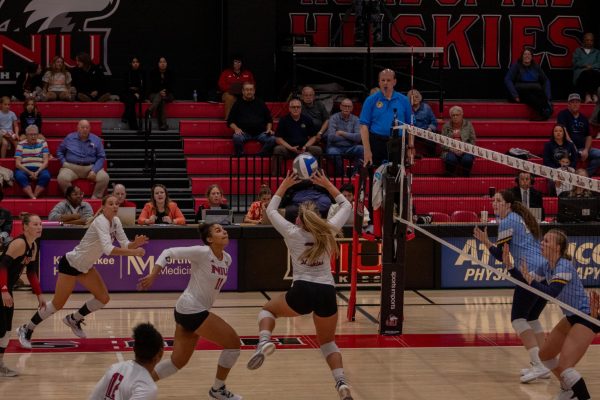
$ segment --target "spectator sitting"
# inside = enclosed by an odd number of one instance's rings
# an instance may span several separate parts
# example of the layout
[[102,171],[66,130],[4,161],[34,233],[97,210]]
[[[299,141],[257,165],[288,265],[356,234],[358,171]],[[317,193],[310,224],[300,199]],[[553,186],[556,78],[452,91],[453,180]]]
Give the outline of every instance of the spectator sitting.
[[0,137],[1,135],[0,154],[0,158],[6,158],[9,147],[15,149],[19,136],[19,126],[17,122],[18,120],[15,113],[10,110],[11,102],[10,98],[6,96],[1,97],[0,122]]
[[280,168],[280,164],[283,164],[283,159],[293,158],[307,151],[318,159],[322,154],[322,149],[314,144],[317,139],[315,132],[316,130],[310,118],[301,113],[302,103],[297,99],[293,99],[288,102],[289,114],[280,119],[276,134],[276,145],[273,152],[274,159],[272,173],[275,175],[285,173],[285,168]]
[[[588,189],[583,188],[578,186],[573,186],[571,191],[569,192],[568,197],[575,197],[579,198],[586,197],[594,197],[594,193],[593,193]],[[582,168],[576,170],[575,174],[585,177],[589,177],[586,170]]]
[[235,102],[242,91],[242,84],[245,82],[256,83],[253,74],[248,70],[242,68],[242,60],[240,56],[232,56],[232,67],[223,70],[219,77],[218,84],[219,89],[222,94],[222,100],[224,104],[224,118],[227,120],[232,107]]
[[[445,123],[442,129],[442,134],[456,140],[475,145],[476,137],[475,131],[471,122],[465,119],[463,109],[459,106],[452,106],[449,111],[451,120]],[[441,158],[444,160],[447,176],[470,176],[470,172],[474,161],[474,156],[470,154],[461,152],[461,151],[442,146]]]
[[144,84],[146,80],[142,66],[139,57],[132,57],[129,68],[124,77],[124,86],[121,98],[125,106],[124,112],[121,118],[123,123],[124,122],[128,123],[130,129],[135,130],[139,129],[136,109],[136,105],[143,100]]
[[[0,251],[2,251],[7,244],[12,240],[11,236],[13,221],[12,216],[10,211],[0,206]],[[2,190],[0,190],[0,202],[2,202],[4,195]]]
[[360,132],[360,125],[358,117],[352,114],[353,104],[349,98],[344,98],[340,105],[341,111],[331,116],[328,126],[326,154],[334,158],[336,174],[338,176],[343,175],[343,156],[347,156],[352,158],[354,162],[354,171],[358,170],[362,164],[364,153]]
[[573,54],[573,83],[580,96],[585,96],[585,103],[589,103],[598,102],[598,96],[596,93],[600,85],[600,50],[594,48],[594,34],[589,32],[584,34],[583,39],[583,46],[576,49]]
[[244,218],[244,223],[255,224],[259,224],[262,222],[265,211],[267,206],[271,199],[272,195],[270,188],[266,184],[262,184],[260,188],[258,195],[258,201],[253,202]]
[[258,156],[269,156],[272,152],[275,142],[274,133],[272,129],[273,120],[269,109],[263,101],[255,98],[255,87],[253,83],[249,82],[244,82],[242,89],[242,99],[234,103],[229,114],[227,121],[228,126],[233,130],[233,138],[235,153],[236,157],[244,155],[243,145],[246,141],[253,140],[260,142],[263,146]]
[[78,225],[85,225],[89,219],[93,217],[93,211],[91,205],[83,200],[83,193],[78,186],[69,186],[65,192],[65,200],[62,201],[56,204],[49,214],[48,219],[51,221],[59,221],[65,224]]
[[[568,153],[564,152],[562,154],[558,153],[555,154],[556,158],[562,156],[559,161],[560,165],[559,170],[571,173],[575,173],[577,171],[571,166],[571,161],[569,157]],[[554,182],[556,194],[558,196],[564,195],[568,195],[573,188],[573,186],[567,182],[562,180],[558,180]]]
[[137,207],[136,203],[127,200],[126,197],[127,195],[125,186],[122,184],[115,184],[113,187],[112,195],[115,196],[118,202],[119,207],[132,207],[136,208]]
[[281,202],[281,207],[285,208],[285,219],[291,222],[295,222],[298,215],[299,206],[305,202],[310,202],[314,203],[322,218],[326,218],[327,215],[332,203],[332,199],[327,190],[321,186],[314,184],[309,178],[308,180],[304,180],[296,184],[287,190]]
[[81,120],[78,124],[78,131],[68,134],[58,147],[57,153],[57,157],[61,163],[61,168],[57,178],[59,186],[62,191],[66,193],[66,189],[71,186],[72,181],[79,179],[87,179],[96,183],[92,197],[98,199],[102,198],[109,181],[109,175],[103,170],[106,157],[101,139],[90,131],[90,123],[86,120]]
[[308,117],[312,120],[313,125],[317,130],[316,136],[318,140],[326,139],[322,136],[328,132],[328,125],[329,113],[322,101],[315,100],[315,92],[313,88],[309,86],[305,86],[301,92],[302,114]]
[[552,114],[551,95],[550,82],[541,67],[534,61],[532,49],[525,48],[517,62],[511,66],[504,79],[505,85],[510,95],[510,100],[519,103],[525,103],[536,111],[539,116],[533,120],[547,120]]
[[576,166],[578,154],[575,145],[568,139],[567,130],[564,125],[556,124],[553,128],[552,135],[549,141],[545,143],[543,155],[543,164],[551,168],[558,168],[564,165],[561,160],[565,155],[569,160],[568,166],[575,168]]
[[578,150],[579,156],[581,161],[588,161],[587,170],[588,176],[593,176],[600,166],[600,149],[592,148],[592,135],[588,119],[580,113],[581,99],[578,93],[573,93],[568,96],[568,108],[559,112],[557,116],[557,123],[565,126],[570,138],[573,142]]
[[88,102],[92,101],[105,102],[110,99],[110,94],[106,87],[106,79],[103,66],[93,64],[89,54],[83,52],[76,55],[76,62],[77,66],[72,70],[73,85],[77,92],[77,100],[84,102]]
[[23,72],[18,77],[16,83],[16,92],[15,97],[21,100],[33,99],[37,100],[41,100],[42,89],[43,85],[42,78],[42,66],[35,62],[33,62],[28,64]]
[[149,74],[147,82],[147,87],[148,97],[152,104],[146,112],[146,117],[150,118],[155,110],[156,110],[160,130],[164,131],[168,130],[167,117],[166,118],[165,107],[166,103],[170,103],[174,100],[175,74],[168,67],[167,61],[165,57],[160,57],[156,66]]
[[[438,123],[433,111],[427,103],[423,102],[421,93],[415,89],[407,91],[407,97],[408,97],[412,107],[414,122],[414,126],[418,128],[434,132],[438,132]],[[435,142],[416,137],[416,143],[418,143],[425,148],[425,155],[433,157],[436,155],[436,144]]]
[[42,117],[37,107],[37,103],[33,98],[29,98],[24,101],[23,107],[23,111],[20,115],[20,120],[22,133],[19,139],[22,141],[26,139],[24,135],[25,130],[28,126],[33,125],[37,126],[38,132],[42,132]]
[[534,180],[532,175],[527,172],[520,172],[515,178],[516,186],[510,189],[516,201],[520,201],[525,206],[529,208],[541,208],[541,219],[545,220],[545,214],[543,206],[543,198],[541,193],[533,187]]
[[42,99],[46,101],[52,101],[56,100],[67,101],[71,101],[71,86],[72,78],[70,72],[66,70],[64,59],[59,56],[55,56],[50,67],[45,73],[42,78],[44,86],[43,88]]
[[[354,208],[354,185],[351,183],[347,183],[340,188],[340,191],[346,198]],[[339,211],[340,205],[337,203],[333,203],[329,209],[327,219],[328,221],[332,217]],[[370,221],[370,216],[369,212],[367,208],[363,206],[364,217],[363,220],[363,227],[368,226]],[[351,215],[350,224],[354,219],[354,211]]]
[[206,202],[198,207],[195,220],[198,222],[202,220],[202,211],[205,209],[229,209],[230,207],[228,206],[224,197],[222,188],[217,184],[212,184],[207,187],[206,193]]
[[161,184],[155,184],[152,188],[152,198],[144,207],[138,219],[138,224],[142,225],[163,224],[185,225],[186,223],[185,218],[175,202],[170,200],[166,187]]
[[[15,162],[16,168],[14,176],[16,180],[22,188],[26,195],[33,199],[38,198],[48,185],[51,178],[50,172],[48,170],[49,152],[46,140],[39,139],[38,130],[36,125],[30,125],[25,130],[26,139],[18,144],[15,153]],[[36,181],[36,187],[32,192],[31,181]]]

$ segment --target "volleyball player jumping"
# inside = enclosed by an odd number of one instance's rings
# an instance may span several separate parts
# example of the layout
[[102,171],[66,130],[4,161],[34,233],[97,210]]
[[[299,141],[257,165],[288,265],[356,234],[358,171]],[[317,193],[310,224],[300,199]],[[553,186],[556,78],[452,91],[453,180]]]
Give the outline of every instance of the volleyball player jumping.
[[263,363],[266,356],[274,353],[275,345],[270,341],[277,317],[293,317],[313,313],[313,319],[321,351],[332,372],[340,398],[344,400],[352,399],[344,374],[341,352],[335,342],[335,332],[338,318],[335,285],[331,271],[331,256],[337,252],[337,244],[335,238],[351,213],[352,206],[333,184],[318,170],[311,179],[314,183],[325,188],[340,206],[340,210],[329,220],[323,220],[313,202],[301,203],[295,225],[289,222],[279,214],[278,209],[281,200],[287,189],[299,182],[297,175],[289,173],[278,188],[267,209],[267,214],[274,227],[283,237],[290,253],[293,267],[293,283],[288,292],[267,302],[259,314],[259,341],[256,351],[247,364],[248,369],[258,369]]

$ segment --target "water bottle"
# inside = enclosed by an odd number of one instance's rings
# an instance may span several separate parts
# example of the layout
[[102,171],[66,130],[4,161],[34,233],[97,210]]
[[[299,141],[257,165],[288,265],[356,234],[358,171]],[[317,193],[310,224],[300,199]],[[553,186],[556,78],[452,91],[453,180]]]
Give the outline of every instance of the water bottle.
[[193,97],[193,102],[197,102],[198,100],[197,90],[193,90],[192,99]]

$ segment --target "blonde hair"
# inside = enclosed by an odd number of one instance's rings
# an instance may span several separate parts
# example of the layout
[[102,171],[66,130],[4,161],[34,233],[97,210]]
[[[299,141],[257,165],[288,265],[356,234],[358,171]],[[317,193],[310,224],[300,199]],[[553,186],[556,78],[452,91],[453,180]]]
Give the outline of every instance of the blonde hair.
[[101,214],[103,213],[104,207],[107,201],[111,196],[117,200],[118,200],[116,196],[112,194],[106,194],[102,199],[101,206],[91,218],[89,218],[85,225],[86,227],[90,226],[93,221]]
[[309,247],[302,253],[301,257],[308,265],[312,264],[324,254],[336,255],[338,251],[338,247],[335,238],[341,235],[341,231],[330,224],[320,216],[316,204],[310,200],[302,203],[299,207],[298,216],[302,222],[306,230],[313,235],[315,243]]

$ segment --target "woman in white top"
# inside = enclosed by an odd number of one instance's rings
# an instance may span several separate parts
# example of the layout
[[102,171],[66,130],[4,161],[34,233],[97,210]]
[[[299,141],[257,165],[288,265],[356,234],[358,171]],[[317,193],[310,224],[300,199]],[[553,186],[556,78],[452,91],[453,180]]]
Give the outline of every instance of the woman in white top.
[[[109,256],[143,256],[146,252],[140,247],[148,243],[148,237],[144,235],[136,235],[134,241],[130,242],[125,234],[121,223],[117,215],[119,206],[117,198],[111,194],[103,198],[102,206],[91,223],[80,243],[71,251],[61,258],[58,267],[59,272],[56,284],[54,298],[43,307],[38,310],[27,324],[20,326],[17,330],[19,341],[23,348],[32,349],[31,336],[36,326],[56,312],[61,310],[73,291],[78,282],[87,289],[94,297],[90,299],[76,312],[66,316],[63,321],[79,338],[87,337],[81,326],[85,316],[104,307],[110,300],[109,293],[101,276],[93,266],[103,254]],[[112,244],[116,239],[122,247],[117,247]]]
[[140,323],[133,330],[134,348],[135,360],[128,360],[113,364],[94,388],[89,400],[103,400],[107,399],[124,400],[157,400],[158,390],[151,373],[163,356],[164,342],[162,335],[149,323]]
[[215,381],[209,392],[209,398],[223,400],[238,400],[242,398],[226,389],[225,380],[240,355],[240,339],[234,329],[225,321],[210,311],[216,298],[226,281],[232,258],[225,250],[229,242],[227,231],[220,224],[205,224],[200,226],[200,236],[205,246],[180,247],[167,249],[161,253],[149,275],[140,280],[139,289],[144,290],[149,289],[164,267],[175,259],[188,259],[191,264],[191,276],[187,287],[176,303],[174,314],[176,325],[173,350],[170,358],[162,361],[156,366],[153,375],[155,380],[164,379],[176,373],[188,363],[195,350],[198,340],[202,337],[225,348],[219,358]]
[[283,236],[292,260],[293,272],[293,284],[286,294],[270,300],[259,314],[259,342],[255,353],[248,362],[248,369],[257,369],[262,365],[266,356],[272,354],[276,346],[270,341],[277,317],[293,317],[313,313],[313,319],[321,351],[332,372],[340,398],[344,400],[352,399],[344,374],[341,353],[335,342],[335,332],[338,318],[335,285],[331,270],[331,258],[337,251],[336,237],[351,214],[352,207],[348,201],[332,183],[319,170],[311,178],[312,182],[325,188],[341,208],[331,219],[326,220],[322,219],[314,202],[305,202],[300,205],[297,219],[295,224],[289,222],[276,211],[287,189],[299,182],[297,175],[288,173],[269,204],[267,214],[276,230]]

